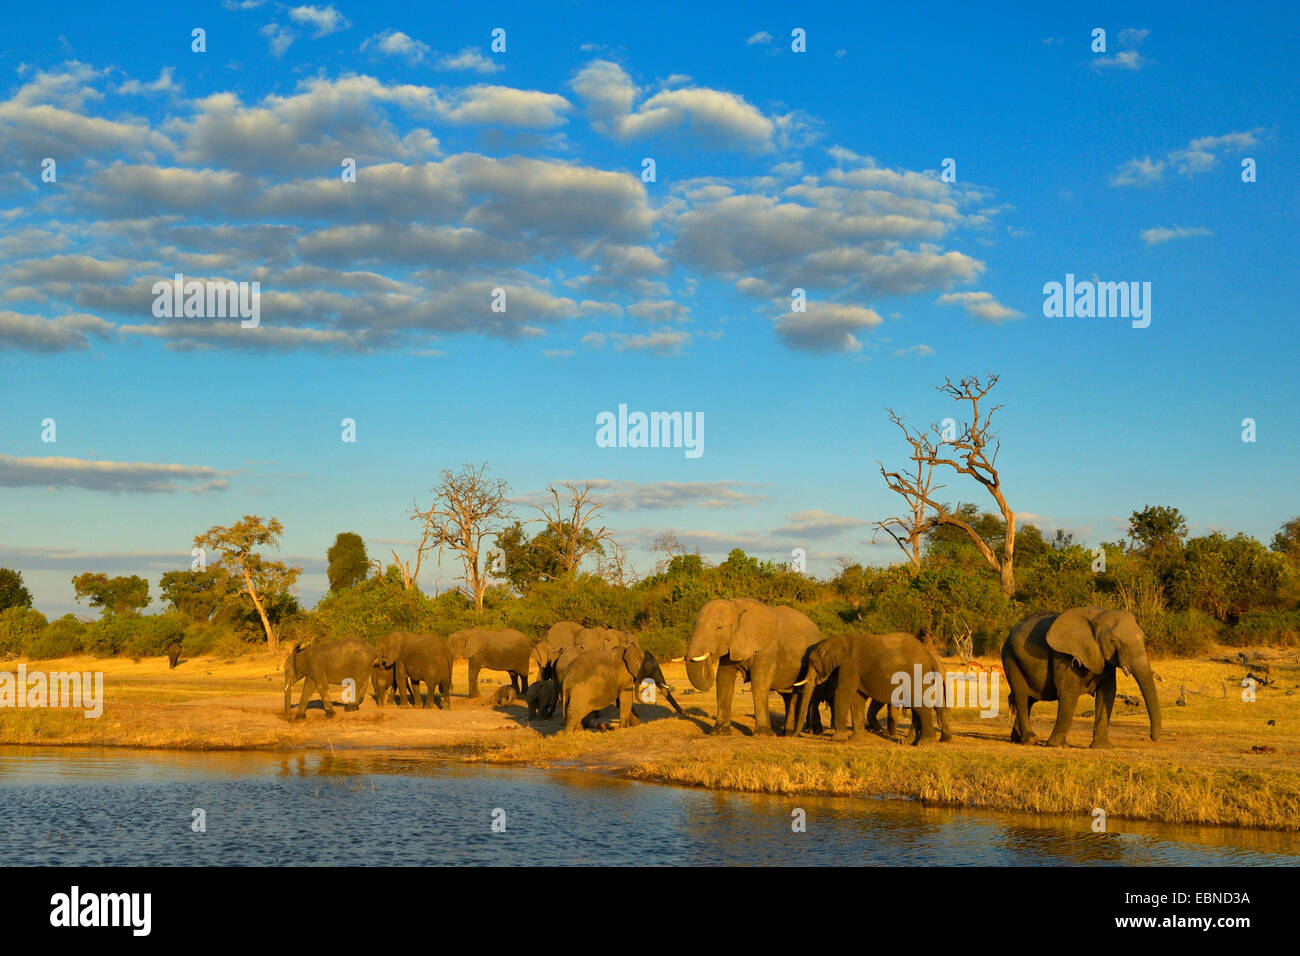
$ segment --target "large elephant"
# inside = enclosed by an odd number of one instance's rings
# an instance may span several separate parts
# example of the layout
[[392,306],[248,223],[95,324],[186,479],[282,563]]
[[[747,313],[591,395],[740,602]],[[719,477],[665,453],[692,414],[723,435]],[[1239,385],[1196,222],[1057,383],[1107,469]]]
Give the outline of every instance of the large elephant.
[[469,697],[478,697],[477,677],[481,669],[504,671],[510,673],[511,685],[522,697],[528,684],[533,642],[518,630],[508,629],[497,631],[478,629],[468,629],[452,633],[446,641],[454,659],[467,658],[469,663]]
[[575,643],[577,634],[584,629],[584,625],[571,621],[562,621],[550,626],[544,641],[558,653],[562,649]]
[[300,680],[305,680],[295,719],[303,719],[308,701],[315,694],[319,692],[327,718],[335,714],[329,691],[329,685],[352,681],[353,702],[345,701],[345,710],[357,710],[364,696],[366,684],[370,678],[376,657],[375,647],[363,640],[350,638],[302,647],[295,643],[284,663],[284,715],[289,716],[293,686]]
[[1137,682],[1149,713],[1151,741],[1160,739],[1161,713],[1153,673],[1145,651],[1144,635],[1131,612],[1082,606],[1059,613],[1041,613],[1025,619],[1013,627],[1000,652],[1008,684],[1013,723],[1011,740],[1028,745],[1036,740],[1030,726],[1030,709],[1039,700],[1059,701],[1055,726],[1046,744],[1064,747],[1079,695],[1095,695],[1093,748],[1111,747],[1107,734],[1116,692],[1116,668],[1121,668]]
[[637,639],[629,632],[607,627],[584,628],[576,634],[574,645],[584,650],[608,649],[638,644]]
[[769,607],[752,599],[716,599],[702,607],[686,651],[686,668],[691,683],[698,690],[707,691],[717,683],[717,714],[714,733],[730,734],[732,701],[737,672],[751,683],[755,718],[755,735],[771,734],[769,695],[774,690],[783,696],[786,706],[785,734],[794,735],[794,682],[799,678],[805,650],[821,638],[816,625],[805,615],[789,607]]
[[[834,677],[835,691],[832,713],[835,740],[847,740],[855,734],[846,728],[850,716],[856,731],[876,727],[875,714],[880,705],[888,706],[897,688],[903,689],[903,705],[912,709],[913,744],[927,743],[934,740],[936,722],[941,730],[940,741],[952,738],[945,699],[945,676],[937,657],[911,634],[899,632],[881,635],[863,633],[835,635],[814,645],[808,650],[800,680],[800,699],[797,725],[802,727],[818,686]],[[873,701],[870,719],[863,719],[866,699]],[[927,693],[937,700],[934,706],[927,706]],[[905,687],[900,688],[900,676],[905,679]],[[922,685],[914,686],[919,673]],[[891,713],[890,732],[892,737],[893,725]]]
[[169,662],[169,669],[174,669],[178,664],[182,648],[180,640],[171,641],[166,651]]
[[582,652],[568,670],[562,689],[563,711],[566,731],[574,731],[591,725],[591,719],[603,708],[618,703],[621,727],[628,727],[639,722],[632,708],[642,680],[652,680],[677,712],[682,712],[672,693],[654,656],[636,645],[625,645],[620,647]]
[[407,632],[392,632],[377,643],[377,665],[394,668],[395,696],[397,705],[402,706],[409,682],[412,706],[420,702],[420,682],[428,685],[423,707],[428,708],[434,703],[435,692],[439,695],[439,708],[449,710],[451,706],[452,656],[447,644],[437,634],[418,634]]

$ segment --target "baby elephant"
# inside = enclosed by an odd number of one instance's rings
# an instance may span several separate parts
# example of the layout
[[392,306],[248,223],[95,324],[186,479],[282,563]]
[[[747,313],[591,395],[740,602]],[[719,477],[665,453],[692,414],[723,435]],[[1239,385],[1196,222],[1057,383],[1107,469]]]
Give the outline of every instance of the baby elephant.
[[434,704],[435,690],[440,698],[439,705],[441,709],[450,709],[452,654],[442,638],[434,634],[415,634],[407,632],[393,632],[379,641],[375,663],[384,668],[393,667],[397,705],[402,706],[408,679],[410,683],[413,704],[418,703],[421,681],[428,685],[423,707],[428,708]]
[[493,694],[493,706],[504,706],[512,703],[518,698],[514,687],[507,685],[503,685]]
[[169,662],[169,669],[173,669],[177,666],[181,652],[181,644],[179,640],[174,640],[167,648],[166,652]]
[[559,685],[554,679],[546,679],[533,682],[524,696],[528,706],[528,720],[533,721],[540,719],[551,719],[559,699]]
[[630,727],[639,722],[632,708],[640,683],[647,679],[652,680],[677,712],[682,712],[671,691],[654,656],[635,644],[606,649],[585,651],[576,658],[565,674],[562,691],[565,730],[569,732],[591,727],[600,710],[617,702],[620,713],[620,727]]

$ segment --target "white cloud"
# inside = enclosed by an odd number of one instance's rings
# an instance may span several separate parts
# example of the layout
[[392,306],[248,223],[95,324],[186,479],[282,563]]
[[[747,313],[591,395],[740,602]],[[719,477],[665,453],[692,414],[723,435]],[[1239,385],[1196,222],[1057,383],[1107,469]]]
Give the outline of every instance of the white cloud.
[[331,5],[324,7],[305,5],[292,8],[288,11],[288,15],[294,22],[311,27],[315,29],[314,37],[319,38],[333,34],[349,27],[350,22]]
[[225,489],[229,483],[223,480],[226,474],[210,467],[160,463],[100,461],[62,457],[20,458],[0,454],[0,487],[60,487],[113,492],[162,493],[176,491],[179,484],[203,481],[202,485],[188,489],[197,493]]
[[1176,239],[1213,235],[1207,227],[1153,227],[1145,230],[1140,234],[1141,239],[1149,246],[1159,244]]
[[430,52],[430,46],[413,38],[400,30],[390,29],[373,36],[363,42],[360,49],[364,52],[376,52],[383,55],[400,57],[411,63],[421,62]]
[[950,293],[942,295],[936,300],[938,304],[959,304],[970,314],[985,321],[995,323],[1022,316],[1020,312],[1000,304],[990,292],[973,292]]
[[444,55],[437,61],[437,69],[445,71],[468,71],[484,74],[492,73],[504,69],[498,60],[487,56],[480,51],[473,48],[466,48],[455,54]]
[[746,45],[768,45],[773,41],[773,37],[768,31],[759,31],[748,37],[745,42]]
[[1162,159],[1154,160],[1149,157],[1129,160],[1118,168],[1109,183],[1115,186],[1151,185],[1163,180],[1165,171],[1171,167],[1181,175],[1188,177],[1209,171],[1217,166],[1221,154],[1234,150],[1249,149],[1258,145],[1261,129],[1249,131],[1240,131],[1217,136],[1206,136],[1191,140],[1187,147],[1170,151]]
[[855,334],[881,325],[882,319],[873,309],[832,303],[808,302],[806,312],[799,313],[790,312],[780,317],[776,324],[776,333],[787,347],[802,351],[848,353],[857,352],[862,348],[862,344]]
[[265,25],[259,30],[259,34],[265,38],[273,56],[280,58],[295,40],[295,34],[277,23],[273,22]]

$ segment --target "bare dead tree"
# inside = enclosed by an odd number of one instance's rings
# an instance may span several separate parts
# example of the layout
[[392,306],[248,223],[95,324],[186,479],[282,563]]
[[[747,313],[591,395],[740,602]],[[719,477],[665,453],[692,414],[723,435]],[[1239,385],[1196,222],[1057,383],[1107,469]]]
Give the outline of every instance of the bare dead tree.
[[909,429],[903,418],[892,409],[888,409],[890,420],[899,427],[912,449],[913,472],[906,473],[887,471],[881,461],[877,461],[888,488],[902,496],[906,504],[906,511],[874,523],[875,531],[887,533],[908,557],[914,569],[920,570],[922,541],[925,534],[932,526],[932,522],[927,516],[927,502],[933,492],[944,486],[933,484],[933,462],[937,449],[930,433]]
[[[457,553],[463,568],[462,580],[473,599],[476,613],[482,613],[484,596],[488,583],[488,571],[480,562],[484,540],[497,532],[499,523],[509,516],[509,486],[504,480],[487,477],[488,466],[484,464],[477,468],[467,463],[458,474],[443,469],[438,485],[432,490],[436,500],[430,508],[422,511],[416,506],[412,519],[423,523],[425,541],[429,550],[437,548],[439,565],[445,548]],[[420,555],[426,549],[422,544]]]
[[609,583],[618,587],[629,587],[636,584],[639,580],[639,576],[632,565],[626,548],[611,540],[607,551],[598,561],[597,573]]
[[974,479],[984,486],[997,503],[1003,518],[1005,531],[1001,555],[996,554],[973,527],[945,505],[932,499],[932,489],[907,476],[891,472],[885,480],[896,482],[890,486],[910,501],[914,499],[935,513],[928,520],[929,527],[944,525],[960,528],[970,539],[992,568],[998,572],[1003,593],[1009,597],[1015,595],[1014,550],[1017,517],[1004,496],[996,463],[1000,442],[991,426],[992,418],[1001,405],[982,411],[979,404],[999,381],[999,376],[990,373],[984,381],[976,376],[966,376],[954,385],[949,378],[937,389],[953,397],[953,401],[970,403],[972,418],[952,439],[945,439],[943,430],[937,425],[932,426],[923,443],[909,438],[913,445],[912,459],[916,464],[920,476],[922,465],[931,468],[945,466]]
[[563,568],[567,577],[572,577],[586,556],[603,551],[602,542],[612,541],[612,532],[604,526],[593,528],[592,523],[603,505],[592,499],[590,483],[585,483],[581,489],[572,483],[564,482],[560,486],[568,492],[568,502],[562,502],[560,490],[548,483],[547,490],[552,496],[552,503],[537,506],[543,517],[547,533],[535,539],[543,549],[550,551]]

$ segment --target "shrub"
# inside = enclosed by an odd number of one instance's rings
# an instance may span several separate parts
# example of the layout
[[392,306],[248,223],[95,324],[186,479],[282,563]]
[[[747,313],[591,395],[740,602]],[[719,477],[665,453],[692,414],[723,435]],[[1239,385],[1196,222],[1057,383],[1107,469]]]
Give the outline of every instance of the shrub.
[[33,639],[27,651],[29,657],[33,659],[46,659],[76,655],[83,652],[86,626],[71,614],[67,614],[51,623]]
[[48,625],[46,617],[31,607],[23,606],[12,606],[0,612],[0,658],[21,656],[27,653],[31,644]]

